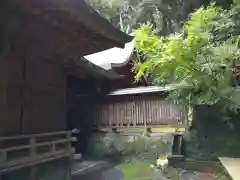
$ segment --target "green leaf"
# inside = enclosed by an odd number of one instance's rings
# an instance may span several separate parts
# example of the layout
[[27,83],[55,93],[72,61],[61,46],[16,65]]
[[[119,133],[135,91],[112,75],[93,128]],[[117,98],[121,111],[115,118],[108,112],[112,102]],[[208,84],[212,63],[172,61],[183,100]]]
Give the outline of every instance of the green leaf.
[[240,106],[240,99],[233,92],[229,90],[232,73],[233,64],[240,60],[239,36],[240,22],[238,17],[239,13],[233,13],[237,9],[224,10],[212,4],[206,8],[202,7],[191,14],[189,19],[185,24],[182,32],[171,34],[165,37],[161,37],[157,36],[151,24],[144,24],[135,32],[136,48],[138,54],[141,55],[138,62],[135,67],[136,79],[139,80],[143,77],[150,76],[154,78],[154,83],[159,86],[168,84],[173,87],[168,98],[175,100],[182,104],[195,106],[203,104],[208,105],[217,105],[221,104],[224,109],[228,108],[234,111]]

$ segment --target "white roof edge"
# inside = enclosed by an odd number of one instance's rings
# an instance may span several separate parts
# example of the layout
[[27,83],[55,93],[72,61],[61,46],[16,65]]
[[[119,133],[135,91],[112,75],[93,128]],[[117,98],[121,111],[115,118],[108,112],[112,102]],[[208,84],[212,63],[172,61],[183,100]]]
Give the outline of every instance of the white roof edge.
[[134,51],[130,54],[130,56],[126,58],[124,62],[120,63],[111,63],[111,67],[113,68],[114,67],[121,67],[127,65],[128,63],[131,59],[133,57]]
[[95,73],[101,76],[112,80],[119,79],[123,78],[125,76],[115,73],[117,72],[112,72],[114,71],[104,69],[104,68],[94,64],[83,57],[82,56],[81,61],[79,61],[75,60],[76,65],[78,65],[91,71],[94,73]]
[[165,87],[153,86],[147,86],[145,87],[140,87],[132,88],[120,89],[113,91],[108,94],[109,96],[118,95],[136,94],[150,93],[157,92],[166,92],[172,89],[170,87],[166,87],[165,85]]
[[114,67],[120,67],[125,65],[131,60],[133,53],[134,55],[135,42],[134,40],[130,42],[125,44],[125,48],[124,49],[115,47],[110,49],[106,50],[96,53],[85,56],[84,55],[84,59],[85,59],[96,65],[108,70],[112,69]]

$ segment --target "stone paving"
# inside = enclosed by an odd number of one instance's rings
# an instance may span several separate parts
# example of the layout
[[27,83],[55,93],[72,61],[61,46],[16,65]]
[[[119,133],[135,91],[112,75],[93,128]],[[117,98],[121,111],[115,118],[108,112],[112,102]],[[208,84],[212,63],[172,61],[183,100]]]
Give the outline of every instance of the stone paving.
[[[82,180],[80,179],[89,180],[124,180],[124,178],[122,172],[116,168],[112,168],[104,171],[98,171],[91,173],[90,173],[73,178],[75,180]],[[213,180],[215,179],[213,175],[206,173],[202,173],[191,171],[185,170],[187,171],[183,171],[180,175],[180,180]],[[171,179],[164,177],[159,177],[154,180],[171,180]]]
[[185,170],[181,172],[180,175],[180,180],[214,180],[215,178],[214,176],[208,173],[201,173],[193,171]]
[[89,173],[84,174],[77,176],[73,176],[72,180],[124,180],[123,175],[117,168],[111,168],[111,169],[100,171],[96,171]]
[[[75,164],[74,171],[76,172],[72,179],[75,180],[124,180],[124,176],[122,172],[116,167],[114,167],[109,164],[107,168],[105,162],[83,162],[85,163],[80,163],[76,165]],[[213,180],[215,179],[213,175],[208,173],[202,173],[194,171],[186,170],[184,170],[180,172],[179,177],[180,180]],[[170,179],[166,177],[162,177],[158,176],[157,178],[154,178],[154,180],[176,180],[174,179]],[[87,170],[87,166],[89,169],[93,169],[91,170]],[[83,172],[85,171],[86,173]]]

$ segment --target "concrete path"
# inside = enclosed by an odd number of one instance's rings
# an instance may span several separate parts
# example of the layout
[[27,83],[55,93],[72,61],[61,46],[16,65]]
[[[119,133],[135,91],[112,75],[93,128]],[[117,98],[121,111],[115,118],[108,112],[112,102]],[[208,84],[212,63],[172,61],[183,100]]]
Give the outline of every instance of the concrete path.
[[219,160],[220,160],[222,164],[228,172],[230,176],[231,176],[233,180],[240,180],[240,158],[232,158],[220,157]]

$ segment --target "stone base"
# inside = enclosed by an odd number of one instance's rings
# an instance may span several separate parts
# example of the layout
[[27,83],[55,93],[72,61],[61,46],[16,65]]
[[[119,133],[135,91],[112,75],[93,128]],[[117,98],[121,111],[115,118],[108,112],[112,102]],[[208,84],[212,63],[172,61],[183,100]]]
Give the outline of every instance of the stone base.
[[178,164],[180,162],[184,161],[185,159],[184,155],[170,155],[169,157],[168,155],[169,164],[172,165]]
[[82,159],[82,154],[80,153],[78,154],[74,154],[73,159],[75,161],[81,161]]
[[144,155],[147,158],[151,156],[151,158],[156,159],[161,156],[171,155],[173,141],[173,137],[171,133],[151,134],[146,136],[139,134],[133,135],[121,134],[107,133],[105,134],[96,134],[93,138],[90,145],[91,147],[89,148],[93,157],[104,157],[121,158],[133,156],[142,156],[144,159]]

